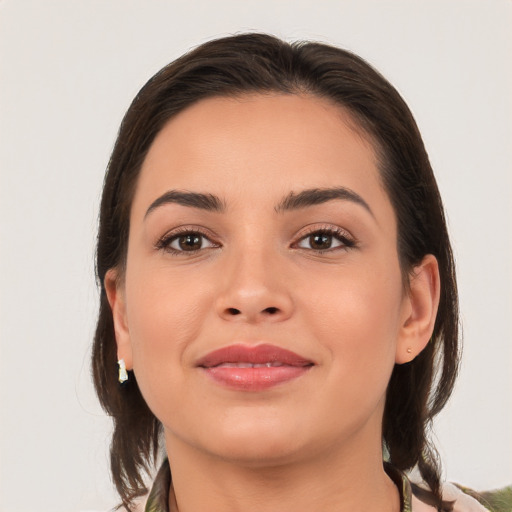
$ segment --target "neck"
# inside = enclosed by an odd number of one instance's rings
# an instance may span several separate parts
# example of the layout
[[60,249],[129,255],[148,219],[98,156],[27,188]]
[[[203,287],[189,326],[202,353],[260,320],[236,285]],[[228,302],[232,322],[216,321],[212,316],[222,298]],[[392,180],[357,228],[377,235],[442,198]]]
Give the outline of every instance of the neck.
[[335,450],[327,450],[323,453],[317,453],[314,459],[267,464],[235,463],[195,452],[188,446],[167,437],[167,446],[172,462],[173,487],[170,495],[171,511],[188,512],[276,512],[304,512],[314,510],[326,512],[361,512],[371,510],[377,512],[397,512],[401,509],[398,490],[383,469],[381,449],[368,450],[368,446],[358,446],[354,444],[342,454]]

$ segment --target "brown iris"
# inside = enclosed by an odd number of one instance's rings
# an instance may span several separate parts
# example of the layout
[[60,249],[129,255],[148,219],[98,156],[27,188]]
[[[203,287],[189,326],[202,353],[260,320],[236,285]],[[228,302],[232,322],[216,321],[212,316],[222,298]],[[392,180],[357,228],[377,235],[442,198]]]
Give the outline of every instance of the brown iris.
[[186,251],[192,251],[201,249],[202,245],[202,238],[200,235],[191,233],[192,234],[187,234],[183,235],[178,238],[178,244],[181,250]]
[[329,249],[332,244],[332,236],[326,234],[318,233],[312,235],[309,237],[310,247],[313,249],[322,250]]

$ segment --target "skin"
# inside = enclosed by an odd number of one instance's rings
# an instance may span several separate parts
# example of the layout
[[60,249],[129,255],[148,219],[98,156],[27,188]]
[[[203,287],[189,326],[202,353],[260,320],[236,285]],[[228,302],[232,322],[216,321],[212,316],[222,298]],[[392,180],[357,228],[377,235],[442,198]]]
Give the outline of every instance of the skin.
[[[174,118],[158,134],[143,164],[132,205],[126,271],[122,276],[114,269],[107,274],[105,283],[114,318],[119,355],[135,373],[145,400],[163,425],[173,476],[174,493],[170,501],[182,511],[383,511],[399,511],[398,491],[382,469],[381,430],[386,387],[395,364],[410,361],[424,348],[432,332],[439,296],[439,279],[436,259],[429,255],[411,273],[410,283],[404,287],[396,246],[397,230],[394,210],[380,182],[375,152],[345,112],[324,100],[309,96],[272,94],[202,100]],[[206,353],[235,343],[269,343],[295,352],[315,363],[304,376],[261,392],[242,392],[214,383],[195,364]],[[284,198],[307,189],[343,187],[361,196],[371,211],[353,200],[339,199],[287,211],[275,211]],[[169,190],[189,191],[217,195],[225,206],[225,212],[209,211],[173,203],[164,203],[147,213],[151,204]],[[203,247],[195,252],[172,253],[158,241],[180,228],[204,232]],[[341,229],[350,246],[334,236],[331,249],[320,251],[312,244],[311,233],[319,229]],[[179,248],[179,239],[173,239],[171,248]]]

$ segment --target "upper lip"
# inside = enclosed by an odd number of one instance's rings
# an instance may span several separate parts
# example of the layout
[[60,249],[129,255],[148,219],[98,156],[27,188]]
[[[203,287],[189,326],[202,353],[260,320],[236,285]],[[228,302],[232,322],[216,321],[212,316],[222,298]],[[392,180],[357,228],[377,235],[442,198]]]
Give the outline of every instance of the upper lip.
[[211,368],[226,363],[248,363],[252,364],[281,363],[285,365],[301,367],[302,366],[309,366],[315,363],[311,360],[303,357],[289,350],[270,344],[249,345],[243,344],[234,344],[211,352],[200,358],[197,362],[197,367]]

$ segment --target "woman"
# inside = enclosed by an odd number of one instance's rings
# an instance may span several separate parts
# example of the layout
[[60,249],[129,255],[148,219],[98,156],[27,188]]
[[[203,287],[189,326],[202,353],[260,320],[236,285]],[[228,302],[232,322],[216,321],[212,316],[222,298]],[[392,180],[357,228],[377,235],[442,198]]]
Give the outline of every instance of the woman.
[[[96,266],[102,293],[93,357],[94,382],[102,405],[115,420],[111,456],[113,478],[126,509],[147,490],[142,477],[156,462],[162,440],[167,455],[151,491],[146,510],[213,511],[349,511],[450,510],[454,505],[442,497],[439,466],[427,429],[450,395],[458,368],[458,309],[454,265],[439,192],[418,130],[411,114],[396,90],[364,61],[349,52],[317,43],[288,44],[266,34],[247,34],[208,42],[159,71],[140,91],[123,120],[106,175],[101,207]],[[412,489],[403,472],[417,466],[425,486]]]

